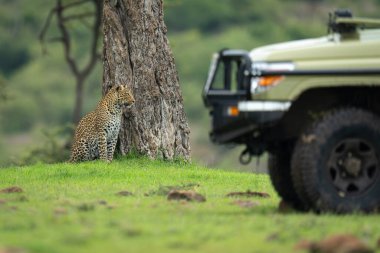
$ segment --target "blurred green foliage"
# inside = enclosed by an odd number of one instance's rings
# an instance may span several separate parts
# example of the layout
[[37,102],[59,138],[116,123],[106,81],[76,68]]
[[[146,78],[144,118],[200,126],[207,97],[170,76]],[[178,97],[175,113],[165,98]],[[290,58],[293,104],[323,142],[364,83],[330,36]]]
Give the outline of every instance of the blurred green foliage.
[[[194,160],[211,165],[221,165],[238,169],[236,153],[229,155],[226,148],[211,145],[208,137],[209,119],[201,98],[201,93],[207,74],[211,54],[222,48],[240,48],[248,50],[265,44],[325,35],[327,30],[326,25],[329,12],[337,8],[350,8],[356,16],[379,17],[378,10],[380,6],[380,0],[357,1],[353,0],[333,0],[329,1],[317,0],[292,0],[286,1],[274,0],[165,0],[165,17],[169,38],[180,77],[180,81],[183,92],[186,112],[189,118],[192,134],[191,139]],[[38,37],[48,13],[55,3],[41,0],[28,1],[24,0],[0,0],[0,75],[4,76],[7,89],[7,100],[0,103],[0,145],[6,145],[6,150],[0,151],[0,164],[12,156],[18,156],[20,149],[38,144],[41,138],[41,129],[58,127],[70,122],[74,103],[74,80],[63,58],[62,47],[59,43],[46,45],[48,54],[43,55]],[[100,61],[86,84],[83,113],[92,110],[101,96],[102,68]],[[78,22],[70,22],[70,28],[78,42],[75,46],[75,56],[85,63],[90,36],[85,24]],[[21,144],[13,140],[20,135],[27,135],[29,142]],[[57,35],[54,20],[49,35],[50,39]],[[92,5],[82,7],[91,12]],[[77,13],[79,9],[73,9],[71,14]],[[3,89],[0,84],[0,96]]]
[[16,157],[14,161],[11,161],[12,164],[20,166],[25,165],[32,164],[40,162],[45,163],[49,163],[62,162],[66,161],[70,154],[70,143],[74,128],[72,125],[63,125],[65,126],[56,127],[52,129],[44,129],[41,133],[40,141],[36,145],[26,149],[24,153]]
[[5,80],[0,74],[0,106],[1,108],[1,103],[3,103],[6,99],[7,98],[6,91],[6,85]]

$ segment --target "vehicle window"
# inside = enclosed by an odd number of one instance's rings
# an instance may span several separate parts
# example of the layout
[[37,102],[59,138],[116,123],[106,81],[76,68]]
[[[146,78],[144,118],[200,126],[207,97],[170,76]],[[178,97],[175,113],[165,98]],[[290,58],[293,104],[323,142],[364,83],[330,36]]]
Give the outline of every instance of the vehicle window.
[[226,60],[219,62],[214,78],[212,86],[212,89],[220,89],[233,91],[237,91],[238,89],[238,63],[235,61],[227,60],[226,58]]
[[236,61],[232,61],[231,64],[231,91],[237,91],[238,89],[238,68],[239,70],[238,62]]
[[215,75],[213,81],[212,85],[212,89],[224,89],[224,62],[219,62]]

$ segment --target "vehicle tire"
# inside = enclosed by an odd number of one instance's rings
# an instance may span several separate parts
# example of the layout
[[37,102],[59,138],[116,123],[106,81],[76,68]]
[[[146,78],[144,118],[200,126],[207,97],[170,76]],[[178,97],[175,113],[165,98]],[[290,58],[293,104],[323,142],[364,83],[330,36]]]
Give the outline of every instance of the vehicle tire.
[[373,114],[362,109],[346,108],[328,112],[303,134],[300,137],[296,144],[291,163],[291,172],[295,190],[306,206],[310,206],[317,212],[331,211],[341,213],[360,211],[371,212],[379,209],[380,205],[380,119]]
[[292,149],[289,145],[281,145],[281,147],[269,154],[268,163],[268,169],[271,181],[275,189],[284,202],[290,205],[296,209],[300,210],[304,210],[303,205],[294,188],[292,182],[290,166],[290,161],[291,157]]

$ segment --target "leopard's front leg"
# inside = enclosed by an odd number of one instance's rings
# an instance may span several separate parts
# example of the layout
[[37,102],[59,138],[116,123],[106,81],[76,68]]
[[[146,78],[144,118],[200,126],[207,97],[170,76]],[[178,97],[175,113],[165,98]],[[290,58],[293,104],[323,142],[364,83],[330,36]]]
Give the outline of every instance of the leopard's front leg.
[[113,160],[113,156],[115,149],[117,141],[117,136],[113,138],[107,143],[107,150],[108,160],[111,161]]
[[107,145],[106,132],[104,131],[103,133],[103,131],[99,133],[98,146],[99,144],[99,155],[101,160],[109,162],[107,155]]

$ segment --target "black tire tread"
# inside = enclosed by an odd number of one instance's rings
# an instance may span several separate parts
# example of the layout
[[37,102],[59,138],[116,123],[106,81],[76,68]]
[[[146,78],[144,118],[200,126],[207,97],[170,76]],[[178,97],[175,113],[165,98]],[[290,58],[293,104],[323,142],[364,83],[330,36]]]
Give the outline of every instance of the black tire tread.
[[323,200],[320,196],[315,185],[315,181],[313,177],[317,177],[315,169],[316,167],[316,159],[315,154],[318,154],[317,147],[322,144],[336,131],[340,128],[352,125],[353,119],[357,122],[363,123],[380,134],[380,119],[372,113],[361,109],[353,108],[342,108],[327,112],[322,118],[318,120],[300,136],[296,143],[291,161],[291,174],[295,191],[306,207],[310,207],[317,211],[349,212],[353,210],[342,210],[333,203]]
[[268,164],[268,169],[271,181],[275,189],[279,195],[286,203],[291,204],[294,208],[299,209],[303,209],[303,205],[294,188],[292,181],[290,165],[291,154],[292,152],[292,148],[284,146],[280,149],[276,149],[273,153],[269,155]]

